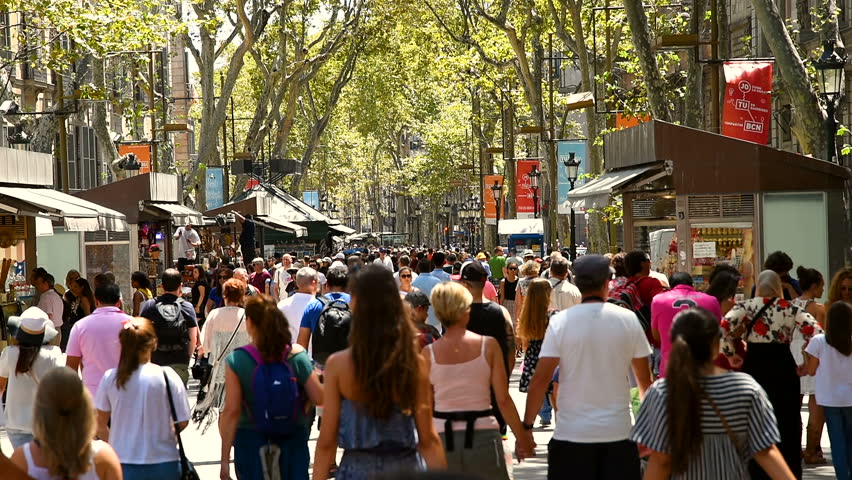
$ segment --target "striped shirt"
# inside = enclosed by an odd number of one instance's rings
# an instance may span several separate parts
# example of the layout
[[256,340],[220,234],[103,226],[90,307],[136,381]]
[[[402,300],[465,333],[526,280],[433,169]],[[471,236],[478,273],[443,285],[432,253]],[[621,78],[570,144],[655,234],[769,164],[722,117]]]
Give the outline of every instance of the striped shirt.
[[[745,448],[747,452],[739,452],[719,417],[705,399],[701,403],[701,422],[702,442],[700,454],[691,459],[686,472],[672,475],[671,479],[708,480],[729,480],[747,478],[747,462],[755,453],[765,450],[781,440],[772,407],[764,390],[751,376],[742,373],[730,372],[725,374],[701,378],[700,382],[708,396],[712,398],[734,432],[740,446]],[[668,425],[666,408],[667,386],[665,379],[659,379],[650,387],[642,404],[631,436],[632,440],[659,452],[670,453]]]

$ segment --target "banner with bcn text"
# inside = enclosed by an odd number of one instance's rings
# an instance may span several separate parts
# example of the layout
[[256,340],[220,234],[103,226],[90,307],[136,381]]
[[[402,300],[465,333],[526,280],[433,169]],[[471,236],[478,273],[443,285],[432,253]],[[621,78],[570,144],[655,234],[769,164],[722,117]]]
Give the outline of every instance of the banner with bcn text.
[[495,191],[492,187],[496,184],[500,186],[499,194],[501,213],[500,218],[504,219],[505,205],[503,198],[504,192],[502,188],[504,183],[504,179],[503,175],[498,175],[486,175],[483,177],[484,215],[486,224],[492,225],[496,224],[496,218],[497,208],[495,196]]
[[771,124],[771,97],[773,64],[769,62],[724,62],[724,71],[726,82],[725,99],[722,116],[721,134],[727,136],[765,145],[768,143]]

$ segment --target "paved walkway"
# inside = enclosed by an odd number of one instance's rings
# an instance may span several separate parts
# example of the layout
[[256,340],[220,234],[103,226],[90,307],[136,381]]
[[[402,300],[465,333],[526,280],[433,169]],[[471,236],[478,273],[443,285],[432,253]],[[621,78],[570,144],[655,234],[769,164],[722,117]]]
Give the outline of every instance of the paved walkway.
[[[188,456],[196,467],[202,480],[218,480],[220,451],[221,447],[218,431],[214,425],[203,435],[194,426],[190,426],[183,434],[184,442]],[[513,466],[515,480],[536,480],[545,478],[547,466],[546,460],[547,444],[553,432],[552,427],[547,429],[535,428],[534,436],[538,446],[537,457]],[[829,460],[829,465],[805,469],[804,480],[835,479],[834,470],[830,463],[830,448],[827,432],[824,432],[822,440],[823,451]],[[526,395],[518,391],[519,370],[515,370],[511,380],[511,394],[519,409],[523,411]],[[0,448],[5,455],[9,456],[12,450],[4,430],[0,429]],[[315,427],[311,434],[309,446],[312,456],[315,448],[318,432]],[[191,398],[190,403],[193,405],[198,383],[191,380],[190,387]],[[509,442],[503,442],[506,448],[514,448],[514,439],[510,434]],[[803,411],[803,421],[807,422],[807,412],[806,407]],[[232,478],[236,478],[232,468]]]

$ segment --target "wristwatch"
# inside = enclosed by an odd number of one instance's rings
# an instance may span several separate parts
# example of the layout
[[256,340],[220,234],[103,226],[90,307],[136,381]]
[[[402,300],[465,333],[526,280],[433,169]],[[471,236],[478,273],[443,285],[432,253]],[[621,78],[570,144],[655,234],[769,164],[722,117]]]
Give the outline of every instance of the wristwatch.
[[534,426],[532,423],[522,423],[523,428],[526,430],[533,430]]

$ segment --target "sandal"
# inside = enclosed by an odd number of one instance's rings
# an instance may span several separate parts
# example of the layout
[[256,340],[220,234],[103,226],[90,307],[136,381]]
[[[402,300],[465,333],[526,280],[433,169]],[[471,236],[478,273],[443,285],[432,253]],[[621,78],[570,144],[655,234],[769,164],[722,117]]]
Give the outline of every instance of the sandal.
[[802,457],[805,464],[812,465],[824,465],[828,463],[822,454],[818,452],[813,454],[809,453],[803,452]]

